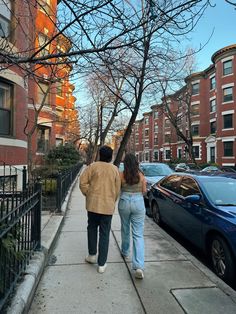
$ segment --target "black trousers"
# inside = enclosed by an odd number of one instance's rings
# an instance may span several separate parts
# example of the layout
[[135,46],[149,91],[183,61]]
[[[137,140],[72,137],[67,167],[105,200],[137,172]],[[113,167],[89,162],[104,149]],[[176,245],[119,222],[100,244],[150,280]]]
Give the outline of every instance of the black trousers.
[[98,253],[98,264],[99,266],[103,266],[106,262],[107,261],[109,242],[109,238],[111,226],[112,215],[107,215],[99,214],[91,212],[88,211],[88,224],[87,228],[88,244],[88,249],[89,255],[96,255],[97,253],[97,247],[98,229],[99,227],[99,232]]

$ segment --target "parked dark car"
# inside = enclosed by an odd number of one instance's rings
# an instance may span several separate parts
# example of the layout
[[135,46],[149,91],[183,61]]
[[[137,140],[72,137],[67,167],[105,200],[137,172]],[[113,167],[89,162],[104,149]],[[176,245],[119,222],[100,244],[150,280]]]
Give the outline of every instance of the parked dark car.
[[151,213],[155,222],[159,224],[164,222],[201,249],[209,256],[215,272],[220,278],[229,283],[235,282],[236,276],[236,182],[235,178],[218,175],[198,175],[182,173],[175,173],[163,179],[156,184],[152,185],[149,195],[149,200]]
[[175,166],[175,171],[178,172],[184,172],[191,169],[190,168],[186,163],[180,163]]
[[144,194],[144,199],[145,197],[148,201],[149,192],[150,192],[151,185],[157,182],[163,178],[164,177],[174,172],[167,164],[163,163],[159,163],[153,162],[155,163],[150,163],[142,162],[144,163],[140,163],[140,168],[144,175],[146,179],[147,183],[147,192],[145,196]]
[[219,168],[216,166],[208,166],[204,168],[200,171],[203,172],[221,172],[220,168]]
[[180,163],[175,166],[175,171],[178,172],[186,172],[193,173],[201,170],[201,169],[197,164],[193,163]]

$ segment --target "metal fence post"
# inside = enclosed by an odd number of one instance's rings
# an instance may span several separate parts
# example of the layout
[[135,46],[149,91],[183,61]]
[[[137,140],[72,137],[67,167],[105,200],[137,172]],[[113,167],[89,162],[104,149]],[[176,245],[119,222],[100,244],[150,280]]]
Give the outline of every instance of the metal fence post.
[[57,188],[56,201],[57,211],[59,212],[61,211],[61,207],[62,193],[62,175],[60,174],[58,174],[57,179]]
[[35,189],[37,194],[38,202],[34,212],[35,220],[35,239],[37,244],[36,246],[36,250],[41,250],[41,220],[42,202],[42,185],[39,180],[39,178],[35,184]]
[[23,166],[22,177],[22,190],[25,191],[26,190],[27,180],[27,173],[26,166]]

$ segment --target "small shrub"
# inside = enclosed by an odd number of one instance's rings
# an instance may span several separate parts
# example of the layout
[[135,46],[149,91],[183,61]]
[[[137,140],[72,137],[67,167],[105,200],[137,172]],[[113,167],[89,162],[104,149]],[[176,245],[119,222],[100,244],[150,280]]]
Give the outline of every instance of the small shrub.
[[57,183],[56,179],[46,179],[42,181],[42,190],[44,193],[51,194],[55,193],[57,188]]

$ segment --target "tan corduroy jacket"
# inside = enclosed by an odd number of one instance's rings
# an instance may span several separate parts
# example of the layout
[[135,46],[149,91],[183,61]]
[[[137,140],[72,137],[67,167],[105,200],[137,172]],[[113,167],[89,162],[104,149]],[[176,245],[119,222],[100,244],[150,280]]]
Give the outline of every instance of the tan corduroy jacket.
[[115,203],[119,195],[121,186],[121,182],[119,172],[117,167],[112,164],[104,162],[98,161],[88,166],[83,172],[80,177],[80,187],[81,191],[86,197],[86,209],[91,212],[109,215],[113,215],[115,208]]

